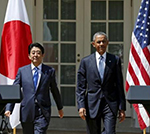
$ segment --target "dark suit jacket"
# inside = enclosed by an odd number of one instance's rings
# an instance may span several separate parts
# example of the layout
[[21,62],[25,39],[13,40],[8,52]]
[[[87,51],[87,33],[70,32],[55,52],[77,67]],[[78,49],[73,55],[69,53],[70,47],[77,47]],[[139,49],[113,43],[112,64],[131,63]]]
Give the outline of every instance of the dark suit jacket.
[[[15,85],[19,84],[22,88],[22,92],[23,98],[21,103],[20,112],[20,120],[23,122],[30,122],[34,121],[35,113],[35,101],[37,101],[39,103],[43,110],[45,116],[48,121],[50,120],[51,107],[50,96],[50,92],[49,92],[51,89],[52,94],[57,105],[58,110],[62,109],[63,106],[62,105],[60,95],[57,86],[55,78],[55,70],[52,68],[43,64],[42,63],[41,78],[38,87],[36,91],[34,91],[33,76],[31,68],[31,64],[28,65],[20,68],[19,69],[15,79],[14,84]],[[14,107],[14,104],[7,104],[6,106],[6,110],[8,110],[12,112]]]
[[108,53],[106,53],[106,64],[104,74],[103,82],[101,82],[100,76],[98,70],[96,62],[96,54],[94,53],[82,59],[81,62],[78,72],[78,77],[76,94],[77,96],[78,109],[82,108],[86,108],[88,114],[91,118],[95,118],[98,112],[100,104],[100,101],[101,91],[102,93],[114,114],[117,115],[117,113],[118,109],[122,110],[126,110],[126,105],[124,92],[123,83],[123,79],[121,67],[121,62],[118,56],[113,55]]

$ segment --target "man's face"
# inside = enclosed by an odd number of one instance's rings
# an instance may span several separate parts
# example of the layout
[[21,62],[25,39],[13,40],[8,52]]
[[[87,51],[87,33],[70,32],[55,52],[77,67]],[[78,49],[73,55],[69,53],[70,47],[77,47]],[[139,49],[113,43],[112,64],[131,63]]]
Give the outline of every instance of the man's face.
[[103,55],[105,52],[107,48],[108,42],[108,41],[104,35],[100,35],[96,36],[95,42],[94,40],[92,44],[93,46],[94,47],[95,47],[97,52],[101,55]]
[[29,57],[29,58],[34,65],[37,66],[41,64],[44,56],[45,55],[41,53],[43,52],[37,47],[33,47],[30,52]]

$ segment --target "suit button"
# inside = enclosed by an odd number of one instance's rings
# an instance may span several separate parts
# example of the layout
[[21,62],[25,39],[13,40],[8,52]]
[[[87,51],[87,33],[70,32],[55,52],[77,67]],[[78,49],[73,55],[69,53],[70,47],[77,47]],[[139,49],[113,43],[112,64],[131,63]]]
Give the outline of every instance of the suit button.
[[35,99],[35,103],[38,103],[37,100],[38,99]]

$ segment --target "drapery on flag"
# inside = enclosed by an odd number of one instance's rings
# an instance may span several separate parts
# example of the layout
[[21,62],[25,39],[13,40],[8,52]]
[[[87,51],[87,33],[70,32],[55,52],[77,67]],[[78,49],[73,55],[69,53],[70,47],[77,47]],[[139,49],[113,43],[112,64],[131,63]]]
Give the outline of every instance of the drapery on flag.
[[[130,53],[129,57],[129,61],[126,79],[126,91],[128,91],[129,87],[132,85],[150,85],[150,0],[142,0],[138,15],[135,25],[134,30],[132,33],[132,39]],[[150,125],[150,119],[148,114],[142,104],[133,104],[133,106],[137,114],[138,119],[139,123],[141,129],[144,129]]]
[[[28,45],[32,43],[32,38],[28,16],[27,14],[25,5],[24,0],[9,0],[8,3],[6,12],[5,17],[4,24],[2,32],[1,43],[0,63],[0,84],[3,85],[11,85],[15,79],[16,73],[17,75],[18,68],[30,63],[30,61],[28,58]],[[14,128],[20,123],[19,120],[19,105],[18,103],[15,107],[13,112],[10,118],[10,123],[12,127],[13,128]]]

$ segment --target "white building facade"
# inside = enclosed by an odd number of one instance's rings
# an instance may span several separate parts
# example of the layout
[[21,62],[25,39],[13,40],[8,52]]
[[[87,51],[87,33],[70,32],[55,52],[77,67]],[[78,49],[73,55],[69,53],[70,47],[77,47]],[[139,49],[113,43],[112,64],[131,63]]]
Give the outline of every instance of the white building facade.
[[[131,44],[131,34],[134,26],[141,2],[141,0],[24,0],[25,2],[29,18],[33,38],[33,42],[40,42],[45,48],[45,54],[44,63],[55,68],[58,85],[60,90],[63,102],[64,108],[65,117],[78,117],[76,98],[75,93],[77,80],[77,72],[81,59],[85,56],[91,54],[94,50],[91,44],[93,34],[98,31],[103,31],[108,35],[109,39],[109,45],[107,51],[111,53],[115,54],[121,57],[122,63],[122,68],[124,79],[124,86],[125,84],[126,74],[128,63],[130,46]],[[0,0],[0,34],[3,27],[4,18],[8,0]],[[132,118],[133,114],[133,110],[129,103],[127,103],[127,107],[126,116]],[[57,116],[57,110],[53,102],[52,111],[52,116]]]

